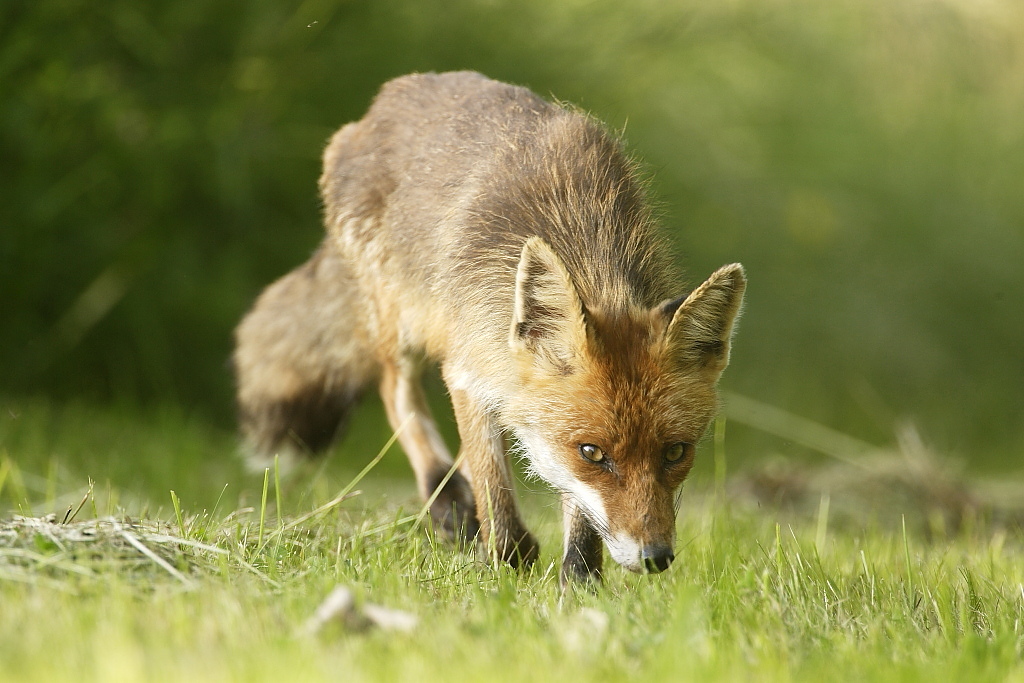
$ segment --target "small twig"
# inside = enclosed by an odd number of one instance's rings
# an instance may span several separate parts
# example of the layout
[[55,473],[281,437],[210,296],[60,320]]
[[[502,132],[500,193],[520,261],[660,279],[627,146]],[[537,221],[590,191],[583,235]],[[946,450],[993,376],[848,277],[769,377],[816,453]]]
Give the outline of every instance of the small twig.
[[119,533],[124,539],[141,553],[154,562],[175,578],[182,582],[187,587],[191,589],[195,587],[195,583],[185,576],[166,561],[147,547],[137,538],[132,533],[120,528]]
[[377,526],[360,532],[351,537],[351,540],[366,538],[398,527],[404,525],[417,522],[419,515],[409,515],[388,523]]
[[230,551],[225,549],[184,538],[161,534],[148,534],[147,540],[157,543],[162,543],[182,545],[209,552],[222,555],[230,555]]
[[814,421],[742,395],[730,392],[723,392],[725,414],[734,421],[796,443],[861,469],[867,468],[863,461],[865,455],[877,453],[882,449]]

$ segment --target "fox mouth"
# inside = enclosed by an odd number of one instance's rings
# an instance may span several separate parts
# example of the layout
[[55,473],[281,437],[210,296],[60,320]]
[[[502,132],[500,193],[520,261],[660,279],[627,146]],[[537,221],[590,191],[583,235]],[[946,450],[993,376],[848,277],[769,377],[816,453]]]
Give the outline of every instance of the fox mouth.
[[613,560],[618,564],[631,572],[653,574],[660,573],[668,569],[675,557],[671,545],[653,544],[642,545],[633,538],[624,534],[618,534],[605,538],[605,544]]
[[605,544],[613,560],[622,567],[634,573],[644,573],[644,567],[640,557],[639,546],[631,541],[628,546],[620,541],[606,539]]

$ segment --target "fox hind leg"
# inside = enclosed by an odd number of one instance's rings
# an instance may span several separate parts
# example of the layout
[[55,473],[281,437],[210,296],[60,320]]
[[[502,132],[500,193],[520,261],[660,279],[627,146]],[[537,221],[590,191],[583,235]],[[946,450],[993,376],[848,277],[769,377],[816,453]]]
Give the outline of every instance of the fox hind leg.
[[473,493],[465,477],[457,470],[452,472],[454,462],[438,430],[422,390],[419,364],[412,356],[404,355],[395,361],[384,364],[381,381],[380,393],[392,428],[398,432],[399,441],[407,455],[415,474],[419,491],[424,500],[434,499],[429,511],[436,529],[449,538],[464,543],[472,542],[479,530]]

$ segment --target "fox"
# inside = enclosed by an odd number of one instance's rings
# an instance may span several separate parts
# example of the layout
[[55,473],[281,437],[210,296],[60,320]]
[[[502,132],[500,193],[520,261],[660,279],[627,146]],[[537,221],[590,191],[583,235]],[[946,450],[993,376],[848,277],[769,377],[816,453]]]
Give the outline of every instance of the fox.
[[[539,544],[523,522],[515,494],[511,457],[522,457],[527,473],[548,483],[560,495],[564,532],[560,585],[601,584],[604,547],[618,564],[634,573],[661,573],[673,563],[679,493],[695,459],[695,448],[718,411],[717,383],[726,366],[747,280],[741,264],[725,265],[687,293],[648,195],[648,180],[620,137],[587,113],[473,72],[416,73],[385,82],[362,119],[340,127],[326,146],[319,183],[326,237],[308,261],[266,288],[236,328],[233,358],[241,436],[252,459],[299,458],[325,450],[340,433],[366,390],[377,386],[390,426],[396,431],[436,530],[453,539],[479,544],[493,561],[525,570],[538,559]],[[425,398],[421,375],[432,364],[439,368],[454,411],[460,444],[456,459],[447,448]]]

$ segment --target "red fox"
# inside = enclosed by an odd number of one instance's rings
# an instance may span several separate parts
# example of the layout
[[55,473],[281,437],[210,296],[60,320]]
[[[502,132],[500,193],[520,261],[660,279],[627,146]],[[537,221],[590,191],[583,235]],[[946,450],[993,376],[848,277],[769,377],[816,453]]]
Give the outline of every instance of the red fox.
[[[717,410],[716,382],[729,361],[730,341],[747,281],[739,263],[723,267],[686,296],[678,297],[681,288],[645,197],[645,185],[618,138],[589,116],[548,102],[529,91],[467,72],[407,75],[386,83],[362,120],[341,127],[325,149],[320,183],[327,237],[310,261],[268,287],[237,328],[234,358],[242,434],[255,456],[317,451],[329,445],[365,388],[377,382],[389,421],[410,461],[423,498],[437,494],[430,511],[436,526],[456,538],[474,539],[513,567],[532,565],[539,546],[523,524],[516,503],[506,446],[524,458],[529,471],[561,492],[564,520],[562,583],[601,581],[603,542],[616,562],[633,572],[662,572],[673,562],[677,492],[692,466],[695,446]],[[425,362],[438,363],[453,403],[461,444],[457,472],[425,401],[419,378]]]

